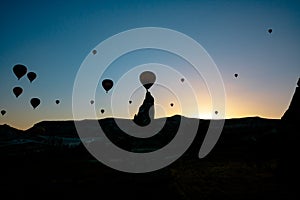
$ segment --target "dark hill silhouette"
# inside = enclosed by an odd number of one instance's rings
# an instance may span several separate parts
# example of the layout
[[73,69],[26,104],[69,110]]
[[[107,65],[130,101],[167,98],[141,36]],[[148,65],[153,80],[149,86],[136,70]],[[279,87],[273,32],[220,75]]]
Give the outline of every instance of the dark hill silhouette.
[[6,124],[2,125],[0,125],[0,143],[4,141],[12,140],[17,139],[22,137],[23,135],[22,136],[23,131],[16,129]]
[[[65,193],[70,198],[95,196],[90,191],[96,191],[107,197],[122,199],[128,198],[133,199],[157,199],[157,196],[168,199],[183,199],[182,194],[187,195],[192,199],[218,199],[222,199],[224,195],[233,199],[243,199],[245,193],[250,195],[249,199],[260,199],[261,195],[280,200],[282,194],[278,192],[279,182],[269,180],[276,179],[276,167],[278,163],[278,151],[280,140],[278,136],[278,126],[281,120],[267,119],[255,117],[238,119],[227,119],[220,138],[214,149],[203,159],[198,159],[198,153],[210,122],[210,120],[200,120],[197,136],[191,146],[181,158],[171,165],[158,171],[144,174],[127,174],[109,168],[95,160],[82,145],[76,131],[74,121],[45,121],[37,123],[31,128],[25,131],[21,131],[21,135],[27,135],[29,139],[19,144],[0,146],[1,169],[6,172],[1,178],[0,183],[1,193],[7,192],[15,197],[32,197],[32,195],[45,196],[53,198]],[[124,149],[134,152],[149,152],[166,145],[173,137],[182,116],[176,115],[166,119],[166,124],[160,133],[144,141],[128,136],[116,126],[115,119],[109,118],[98,120],[106,134],[113,143]],[[77,121],[86,127],[87,136],[95,136],[96,127],[91,126],[93,120]],[[268,190],[258,190],[253,188],[264,188]],[[5,126],[1,125],[0,130],[4,130]],[[15,190],[22,191],[15,194]],[[135,196],[131,196],[134,189]],[[191,118],[187,120],[199,120]]]
[[[175,135],[180,124],[181,118],[185,117],[176,115],[171,117],[158,119],[154,119],[153,122],[161,120],[166,122],[164,128],[155,135],[149,138],[136,138],[127,134],[118,127],[114,118],[109,118],[98,120],[99,125],[95,126],[94,120],[87,120],[77,121],[80,125],[84,127],[86,137],[98,137],[97,131],[100,125],[108,138],[117,145],[126,150],[136,152],[144,152],[156,150],[164,146],[170,142]],[[222,133],[217,145],[227,147],[231,145],[235,145],[243,148],[258,144],[263,140],[268,146],[276,140],[278,136],[278,129],[280,124],[280,120],[274,119],[267,119],[256,117],[246,117],[248,118],[234,119],[230,119],[226,120]],[[17,130],[7,126],[8,125],[0,125],[1,137],[7,141],[21,136],[29,138],[34,141],[42,142],[45,139],[44,144],[49,144],[49,140],[64,138],[65,144],[74,142],[81,143],[75,127],[74,121],[70,120],[68,121],[43,121],[36,124],[27,130],[23,131]],[[197,157],[197,152],[201,145],[210,122],[210,120],[205,120],[189,118],[186,118],[188,121],[195,120],[199,120],[198,132],[193,144],[192,145],[187,154]],[[132,121],[129,119],[117,119],[120,121]]]

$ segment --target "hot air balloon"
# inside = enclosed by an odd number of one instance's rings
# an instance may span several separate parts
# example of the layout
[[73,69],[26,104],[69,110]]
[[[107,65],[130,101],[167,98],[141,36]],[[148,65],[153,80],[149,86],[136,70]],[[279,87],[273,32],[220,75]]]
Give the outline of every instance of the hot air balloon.
[[129,104],[133,103],[131,102],[133,101],[129,100]]
[[236,73],[233,75],[236,77],[238,77],[238,74]]
[[92,53],[95,55],[97,52],[97,50],[93,50]]
[[268,29],[268,31],[271,35],[272,32],[272,29],[270,29],[272,28]]
[[32,98],[30,101],[31,104],[34,110],[37,106],[39,106],[40,102],[41,102],[39,98]]
[[93,104],[94,104],[94,100],[91,100],[90,103]]
[[17,86],[18,87],[14,87],[13,90],[14,95],[18,98],[21,94],[22,94],[23,90],[21,87]]
[[37,76],[35,72],[29,72],[28,74],[27,72],[27,77],[29,80],[31,82],[35,80]]
[[146,89],[147,90],[153,85],[156,79],[156,77],[154,73],[150,71],[143,71],[145,72],[141,73],[139,79],[140,77],[140,81],[142,84]]
[[218,111],[215,111],[216,116],[218,113]]
[[16,76],[18,79],[18,80],[24,76],[27,72],[27,70],[26,66],[25,66],[21,64],[18,64],[13,67],[13,71]]
[[170,105],[172,108],[174,104],[172,103],[170,103]]
[[105,112],[104,109],[101,109],[101,113],[103,114]]
[[184,82],[184,78],[181,78],[181,82]]
[[7,113],[6,112],[5,110],[1,110],[2,117],[3,116]]
[[113,81],[109,79],[106,79],[102,81],[102,85],[103,87],[106,91],[107,94],[108,92],[113,86]]
[[59,102],[61,101],[57,99],[55,102],[57,104],[61,103]]

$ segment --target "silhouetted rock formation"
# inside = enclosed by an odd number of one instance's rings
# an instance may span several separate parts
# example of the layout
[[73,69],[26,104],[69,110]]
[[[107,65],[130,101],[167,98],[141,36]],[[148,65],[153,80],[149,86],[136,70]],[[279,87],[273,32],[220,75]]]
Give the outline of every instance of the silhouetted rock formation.
[[148,90],[145,97],[145,98],[142,105],[141,105],[139,109],[138,114],[135,114],[134,118],[134,122],[138,125],[141,126],[145,126],[151,123],[151,119],[154,119],[154,106],[153,108],[154,103],[154,99],[150,92]]
[[300,78],[299,78],[296,89],[288,109],[284,114],[281,119],[281,153],[280,174],[281,176],[288,186],[291,192],[293,193],[298,191],[298,189],[294,183],[298,181],[299,175],[299,163],[297,160],[299,149],[299,142],[300,136],[299,138],[300,106]]
[[290,104],[288,109],[284,114],[282,117],[283,122],[284,121],[291,122],[300,122],[300,78],[299,78],[297,83],[298,87],[296,87],[296,89]]

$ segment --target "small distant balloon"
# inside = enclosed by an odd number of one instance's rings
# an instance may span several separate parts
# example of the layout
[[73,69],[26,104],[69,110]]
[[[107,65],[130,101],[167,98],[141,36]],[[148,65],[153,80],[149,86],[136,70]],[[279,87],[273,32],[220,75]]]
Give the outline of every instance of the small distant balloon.
[[21,94],[22,94],[23,90],[22,88],[17,86],[18,87],[14,87],[13,90],[13,92],[17,99]]
[[27,72],[27,77],[29,80],[31,82],[35,80],[37,76],[35,72],[29,72],[28,74]]
[[94,55],[97,54],[97,50],[93,50],[92,52]]
[[1,110],[2,117],[3,116],[7,113],[6,112],[5,110]]
[[39,98],[32,98],[30,101],[30,103],[34,110],[36,108],[40,105],[40,101],[41,102]]
[[133,101],[129,100],[129,104],[133,103],[131,102]]
[[102,81],[102,85],[103,87],[106,91],[107,94],[108,92],[113,86],[113,81],[109,79],[106,79]]
[[170,106],[173,107],[175,105],[172,103],[170,103]]
[[233,75],[236,77],[238,77],[238,74],[236,73]]
[[101,113],[103,114],[105,112],[104,109],[101,109]]
[[267,30],[269,31],[267,32],[272,33],[273,30],[271,28]]
[[215,111],[216,116],[218,113],[218,111]]
[[156,80],[156,77],[154,73],[150,71],[145,71],[141,73],[139,79],[140,77],[140,81],[142,84],[146,89],[147,90],[153,85]]
[[94,100],[90,100],[90,104],[94,104]]
[[59,102],[61,101],[57,99],[55,102],[57,104],[61,103]]
[[181,82],[184,82],[184,78],[181,78]]
[[27,67],[21,64],[18,64],[13,67],[13,71],[16,76],[18,79],[18,80],[24,76],[27,72]]

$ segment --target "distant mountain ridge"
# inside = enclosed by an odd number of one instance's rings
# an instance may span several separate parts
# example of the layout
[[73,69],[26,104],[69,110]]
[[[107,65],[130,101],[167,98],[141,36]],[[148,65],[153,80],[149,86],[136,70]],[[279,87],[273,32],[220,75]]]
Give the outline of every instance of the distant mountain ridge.
[[[73,120],[67,120],[65,121],[42,121],[37,123],[30,128],[26,130],[20,130],[10,126],[6,124],[0,126],[0,140],[9,137],[15,137],[15,135],[22,136],[22,134],[34,134],[49,135],[66,136],[64,137],[70,136],[74,136],[74,132],[76,132],[76,128]],[[242,118],[233,118],[225,120],[225,128],[234,127],[238,126],[239,127],[245,127],[245,128],[253,126],[261,126],[266,123],[263,122],[273,122],[269,124],[273,124],[281,120],[278,119],[272,119],[257,117],[244,117]],[[85,123],[87,124],[92,121],[96,121],[101,122],[101,121],[112,122],[115,118],[104,118],[106,119],[94,120],[81,120],[76,122],[81,123]],[[205,119],[189,118],[187,119],[205,121],[212,121],[209,119]],[[183,117],[185,116],[175,115],[166,119],[170,118],[179,117]],[[129,119],[121,119],[124,120],[131,120]],[[165,118],[160,118],[163,119]]]
[[10,140],[18,138],[22,136],[23,131],[21,130],[19,130],[10,126],[6,124],[2,125],[0,125],[0,142],[4,140]]

